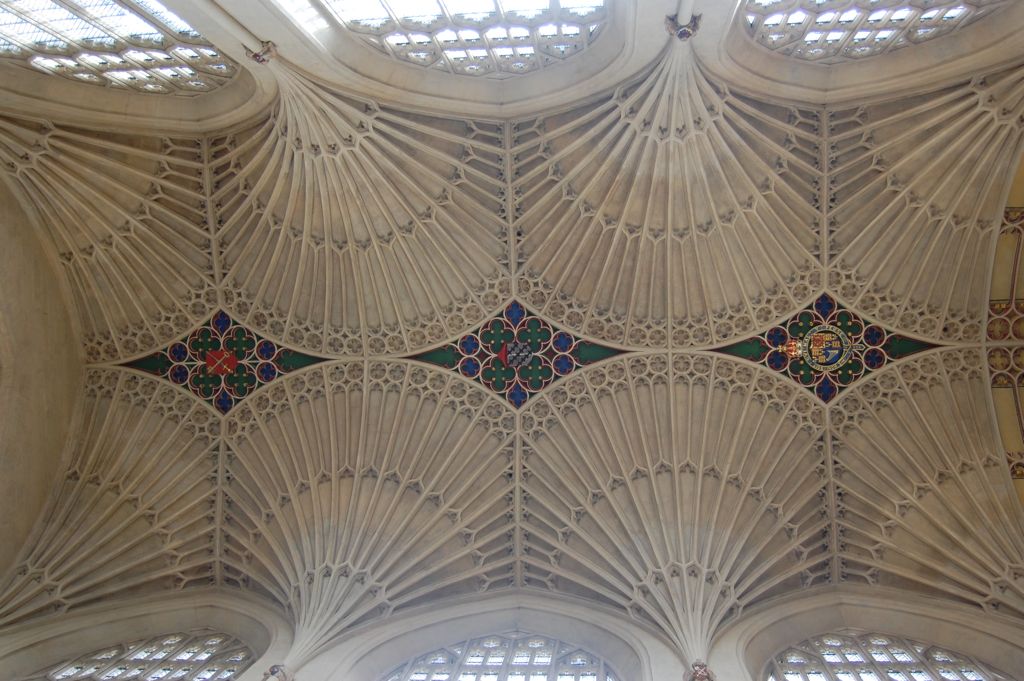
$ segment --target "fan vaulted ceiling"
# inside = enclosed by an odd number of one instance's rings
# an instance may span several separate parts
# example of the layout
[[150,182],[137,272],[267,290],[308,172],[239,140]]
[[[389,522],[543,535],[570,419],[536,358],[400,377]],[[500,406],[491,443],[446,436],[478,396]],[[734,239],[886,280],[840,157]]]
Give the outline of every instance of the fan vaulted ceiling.
[[[767,599],[845,583],[892,587],[1024,620],[1024,516],[1015,499],[990,397],[989,351],[1023,342],[994,336],[988,319],[992,260],[1011,175],[1024,147],[1024,67],[1008,65],[872,101],[802,102],[727,81],[702,64],[697,47],[658,30],[654,60],[587,98],[506,117],[408,106],[302,67],[283,40],[243,69],[273,100],[251,116],[199,132],[105,128],[18,109],[13,95],[0,118],[0,155],[4,176],[54,264],[84,364],[68,455],[38,527],[0,590],[0,632],[111,600],[210,585],[270,602],[295,628],[289,663],[298,666],[356,627],[469,593],[546,592],[612,609],[662,636],[686,662],[705,657],[721,631]],[[796,365],[744,355],[735,348],[818,308],[823,292],[848,325],[886,356],[876,367],[860,345],[861,375],[832,375],[840,394],[809,390]],[[228,29],[196,11],[196,26],[215,42]],[[869,326],[911,346],[873,343]],[[596,40],[614,40],[615,12]]]

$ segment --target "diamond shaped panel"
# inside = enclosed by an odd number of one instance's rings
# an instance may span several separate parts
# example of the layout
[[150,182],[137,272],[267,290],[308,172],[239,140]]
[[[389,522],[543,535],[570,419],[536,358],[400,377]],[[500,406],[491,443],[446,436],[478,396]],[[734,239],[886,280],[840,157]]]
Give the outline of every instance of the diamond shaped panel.
[[891,361],[934,347],[930,344],[893,333],[879,325],[870,323],[855,313],[842,307],[831,295],[823,294],[811,305],[781,325],[773,327],[764,334],[721,348],[716,351],[763,364],[773,370],[786,375],[813,392],[824,402],[830,402],[843,389],[861,377],[884,366]]
[[521,407],[528,399],[551,383],[583,366],[618,354],[622,351],[584,341],[532,314],[520,302],[512,301],[501,313],[474,331],[449,344],[413,357],[420,360],[458,371],[465,376],[476,380],[504,397],[516,407]]
[[220,311],[213,316],[210,321],[163,350],[125,365],[162,377],[189,390],[225,414],[241,400],[263,385],[271,382],[283,374],[317,363],[324,360],[285,348],[236,323],[225,312]]

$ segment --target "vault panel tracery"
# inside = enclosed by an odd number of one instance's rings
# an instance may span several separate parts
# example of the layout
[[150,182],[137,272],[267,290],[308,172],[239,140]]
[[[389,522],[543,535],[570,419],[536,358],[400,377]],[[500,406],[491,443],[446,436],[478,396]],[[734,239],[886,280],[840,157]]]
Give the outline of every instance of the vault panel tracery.
[[205,207],[203,143],[197,139],[177,139],[94,133],[37,121],[0,118],[0,159],[47,238],[65,276],[85,342],[85,359],[94,362],[128,358],[169,342],[212,314],[217,301],[212,251]]
[[731,92],[702,73],[685,44],[672,44],[659,64],[643,78],[586,107],[513,123],[515,224],[521,232],[519,293],[527,305],[577,332],[602,341],[640,347],[704,347],[748,334],[807,301],[821,284],[819,192],[820,154],[820,111],[769,105]]
[[839,399],[831,415],[837,438],[834,448],[834,476],[838,498],[837,528],[844,579],[891,586],[944,596],[990,610],[1020,616],[1024,611],[1024,518],[1015,500],[1000,444],[995,439],[986,406],[987,402],[982,350],[947,349],[895,364],[853,388]]
[[125,370],[91,369],[87,375],[85,408],[80,441],[54,499],[46,512],[47,522],[35,545],[24,557],[0,595],[0,625],[12,625],[36,616],[55,613],[108,598],[217,583],[216,558],[212,537],[216,519],[209,513],[217,498],[220,423],[211,410],[175,387],[155,379]]
[[824,485],[824,453],[820,445],[825,409],[798,387],[767,372],[723,357],[677,353],[618,358],[571,376],[531,401],[523,413],[523,527],[527,536],[522,559],[534,585],[608,602],[636,619],[661,629],[690,660],[705,657],[717,628],[760,599],[827,580],[828,554],[821,538],[828,526],[820,508]]
[[129,366],[161,377],[186,388],[199,398],[211,404],[222,413],[226,413],[240,401],[256,390],[289,372],[309,366],[322,360],[280,346],[237,324],[224,311],[219,311],[205,324],[161,351],[132,362]]
[[513,416],[511,408],[481,388],[449,372],[397,360],[390,362],[344,362],[325,364],[288,376],[244,402],[228,416],[229,478],[225,491],[231,509],[225,531],[225,561],[277,599],[297,621],[296,651],[311,652],[352,626],[428,600],[508,586],[512,554],[509,550]]
[[[61,261],[91,363],[168,361],[156,373],[186,379],[218,372],[231,328],[241,329],[244,354],[233,359],[265,386],[217,411],[179,388],[123,368],[90,368],[82,441],[43,533],[0,598],[0,623],[12,624],[106,598],[204,584],[238,587],[274,601],[296,626],[295,659],[307,658],[356,628],[416,607],[501,589],[536,589],[610,606],[662,634],[689,660],[706,655],[717,633],[751,606],[811,586],[848,581],[890,585],[1024,618],[1023,520],[1008,509],[1004,453],[993,439],[983,358],[985,294],[1000,179],[1020,141],[1024,72],[1009,72],[901,100],[833,110],[778,102],[734,91],[701,72],[686,44],[673,42],[663,59],[637,80],[573,108],[508,123],[425,114],[365,100],[308,78],[278,57],[266,64],[282,93],[266,117],[195,140],[134,137],[11,119],[0,119],[0,155]],[[845,333],[866,374],[826,404],[774,371],[772,353],[794,339],[803,358],[858,374],[811,344],[817,320]],[[504,370],[551,364],[520,402],[475,380],[496,357]],[[333,358],[312,366],[272,364],[281,377],[260,381],[259,347],[264,342]],[[784,323],[795,315],[800,326],[754,339],[761,367],[709,352]],[[848,307],[799,321],[827,282]],[[903,359],[909,337],[970,346]],[[221,347],[175,347],[203,323]],[[446,371],[417,362],[444,343]],[[988,328],[1015,334],[1010,306]],[[459,345],[469,337],[481,346],[501,338],[485,355]],[[483,338],[497,313],[497,336]]]
[[1020,116],[1024,111],[1024,71],[1019,69],[976,79],[929,95],[829,112],[827,133],[830,141],[829,190],[830,258],[829,287],[858,310],[895,329],[937,339],[980,342],[984,332],[992,238],[996,237],[1010,171],[1019,157],[1022,139]]
[[232,315],[270,337],[308,351],[337,355],[379,355],[424,349],[483,321],[511,292],[509,268],[510,248],[504,203],[504,128],[500,124],[421,116],[379,107],[374,102],[352,99],[274,64],[283,93],[271,119],[214,141],[214,200],[228,308]]

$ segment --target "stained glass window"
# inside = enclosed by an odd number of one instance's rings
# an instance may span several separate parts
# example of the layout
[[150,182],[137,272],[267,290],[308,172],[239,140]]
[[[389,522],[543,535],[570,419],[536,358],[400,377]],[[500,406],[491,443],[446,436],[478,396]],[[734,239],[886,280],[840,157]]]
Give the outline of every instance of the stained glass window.
[[991,12],[1010,4],[1008,0],[967,0],[959,1],[939,0],[920,3],[901,0],[747,0],[745,19],[750,34],[758,43],[787,56],[829,64],[872,56],[913,44],[928,41],[966,26]]
[[193,95],[213,90],[229,80],[236,72],[236,65],[220,53],[186,22],[156,0],[0,0],[0,59],[81,82],[147,93]]
[[600,34],[607,17],[606,0],[423,0],[278,0],[299,24],[315,29],[327,26],[324,17],[356,33],[376,48],[396,59],[457,74],[502,77],[534,71],[585,51]]
[[191,633],[174,633],[111,646],[61,664],[30,678],[29,681],[160,681],[235,681],[254,661],[253,652],[238,640],[222,633],[200,631]]
[[384,677],[381,681],[615,681],[615,677],[601,659],[572,645],[545,637],[524,635],[487,636],[443,648],[408,662]]
[[766,681],[1011,681],[1010,677],[1003,675],[964,655],[926,644],[886,635],[872,634],[827,634],[810,639],[777,655],[769,665]]

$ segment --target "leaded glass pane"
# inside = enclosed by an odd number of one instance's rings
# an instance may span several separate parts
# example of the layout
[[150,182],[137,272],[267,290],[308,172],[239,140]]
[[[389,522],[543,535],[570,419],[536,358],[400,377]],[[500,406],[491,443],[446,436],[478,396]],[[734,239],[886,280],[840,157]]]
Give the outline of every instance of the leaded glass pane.
[[784,680],[791,681],[1011,681],[1010,677],[1001,674],[972,658],[925,644],[877,634],[825,634],[811,639],[780,653],[769,663],[765,678],[769,681]]
[[197,31],[157,0],[0,0],[0,59],[73,80],[121,89],[158,94],[194,95],[213,90],[230,80],[237,69],[236,65],[207,43]]
[[925,42],[962,28],[990,13],[1011,4],[1009,0],[939,0],[913,3],[901,0],[746,0],[745,22],[750,35],[760,44],[784,55],[825,64],[830,64],[877,55],[913,44]]

